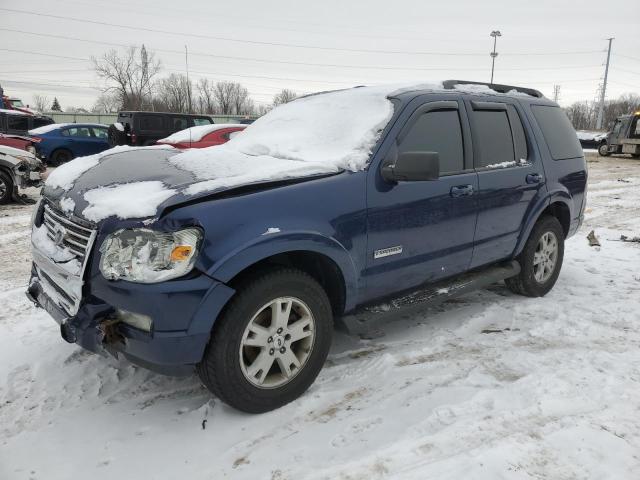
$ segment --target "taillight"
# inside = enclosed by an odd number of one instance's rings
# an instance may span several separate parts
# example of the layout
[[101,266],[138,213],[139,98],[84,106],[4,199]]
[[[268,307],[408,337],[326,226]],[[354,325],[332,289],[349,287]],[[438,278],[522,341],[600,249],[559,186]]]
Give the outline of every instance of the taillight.
[[42,140],[42,138],[38,137],[31,137],[31,141],[35,143],[40,143]]
[[137,138],[136,134],[132,133],[131,136],[131,142],[134,146],[136,144]]

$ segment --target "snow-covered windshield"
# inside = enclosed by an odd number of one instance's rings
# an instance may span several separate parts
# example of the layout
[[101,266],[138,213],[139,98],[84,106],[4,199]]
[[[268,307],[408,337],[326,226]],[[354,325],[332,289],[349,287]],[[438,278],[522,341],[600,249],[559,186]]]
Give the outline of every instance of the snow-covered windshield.
[[[256,121],[237,136],[222,146],[191,150],[171,158],[170,162],[179,168],[192,172],[200,182],[192,185],[185,191],[186,195],[257,182],[335,173],[342,170],[357,171],[366,168],[372,149],[393,114],[394,106],[388,97],[406,86],[386,86],[354,88],[303,97],[278,107]],[[441,85],[429,85],[440,89]]]

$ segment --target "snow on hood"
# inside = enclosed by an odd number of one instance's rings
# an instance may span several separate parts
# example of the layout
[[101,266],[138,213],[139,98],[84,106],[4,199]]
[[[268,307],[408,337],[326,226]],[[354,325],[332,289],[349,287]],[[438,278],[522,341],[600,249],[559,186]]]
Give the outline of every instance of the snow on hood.
[[166,146],[132,147],[124,145],[115,147],[97,154],[77,158],[53,170],[45,182],[45,185],[52,188],[60,188],[67,191],[73,187],[74,183],[81,175],[97,165],[101,159],[110,155],[117,153],[133,150],[160,148],[166,149],[171,147]]
[[82,211],[82,215],[88,220],[97,222],[111,216],[115,216],[122,219],[131,218],[142,218],[155,215],[157,208],[161,203],[177,193],[175,190],[167,188],[161,181],[144,181],[125,184],[118,184],[105,187],[100,187],[89,191],[84,194],[84,198],[89,205]]
[[207,125],[202,125],[188,128],[177,132],[165,138],[158,140],[157,143],[170,143],[170,144],[186,142],[196,142],[201,140],[206,135],[215,131],[227,128],[244,128],[248,125],[240,124],[211,124]]

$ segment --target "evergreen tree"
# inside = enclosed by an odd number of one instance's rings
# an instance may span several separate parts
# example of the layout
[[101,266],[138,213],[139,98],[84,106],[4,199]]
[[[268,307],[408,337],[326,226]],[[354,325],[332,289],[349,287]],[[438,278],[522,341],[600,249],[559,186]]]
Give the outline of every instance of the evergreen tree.
[[62,111],[59,103],[56,96],[54,99],[51,109],[53,111],[61,112]]

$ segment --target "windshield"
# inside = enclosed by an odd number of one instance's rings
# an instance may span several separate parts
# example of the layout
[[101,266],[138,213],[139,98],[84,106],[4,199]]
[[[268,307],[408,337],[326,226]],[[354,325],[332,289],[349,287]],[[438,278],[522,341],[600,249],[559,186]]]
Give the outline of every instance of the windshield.
[[10,101],[13,107],[24,107],[24,106],[23,102],[19,99],[11,99]]
[[393,115],[393,104],[386,96],[395,88],[385,87],[365,87],[324,93],[300,98],[278,107],[254,122],[240,135],[235,137],[227,144],[227,148],[248,155],[262,155],[281,159],[326,164],[350,170],[359,170],[365,167],[372,149],[382,131]]

